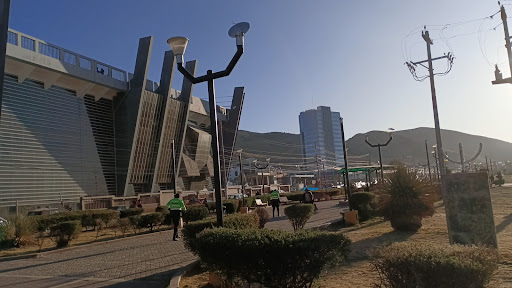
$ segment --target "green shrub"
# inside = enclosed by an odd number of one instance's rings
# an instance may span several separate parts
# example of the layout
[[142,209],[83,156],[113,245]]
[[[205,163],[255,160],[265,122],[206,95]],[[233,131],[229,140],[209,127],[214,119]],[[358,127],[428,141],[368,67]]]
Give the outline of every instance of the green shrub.
[[[205,219],[207,220],[195,221],[190,223],[184,226],[182,233],[184,238],[185,246],[192,251],[194,250],[194,243],[197,234],[206,229],[216,227],[217,219]],[[224,227],[227,228],[240,230],[247,229],[256,229],[259,227],[257,214],[256,216],[254,212],[250,214],[237,214],[227,215],[224,219]]]
[[123,238],[128,231],[131,225],[129,218],[122,218],[118,220],[117,223],[116,227],[123,236]]
[[290,221],[294,230],[295,231],[303,228],[308,220],[313,214],[315,209],[314,205],[308,204],[297,204],[285,208],[284,212]]
[[78,236],[82,230],[82,227],[79,221],[66,221],[54,225],[50,227],[50,236],[55,238],[57,247],[67,247],[70,241]]
[[255,202],[255,198],[253,197],[245,197],[244,199],[246,207],[253,207]]
[[321,272],[326,268],[332,265],[341,264],[346,258],[349,252],[350,240],[339,233],[332,233],[307,230],[299,231],[295,233],[279,230],[256,229],[238,230],[223,228],[207,229],[196,236],[197,249],[195,252],[210,271],[216,273],[232,283],[241,279],[251,283],[259,283],[265,287],[271,288],[294,287],[311,287],[312,282],[319,277]]
[[139,229],[142,229],[149,228],[150,231],[153,231],[153,228],[161,225],[161,224],[164,217],[161,213],[154,212],[156,213],[152,213],[139,216],[137,224]]
[[187,210],[183,212],[183,221],[187,223],[192,221],[196,221],[205,219],[209,213],[208,208],[202,205],[198,206],[194,206],[189,208],[187,208]]
[[288,200],[293,201],[303,201],[304,197],[304,193],[302,192],[297,192],[295,193],[289,193],[281,194],[282,196],[286,196]]
[[210,213],[211,212],[216,211],[216,202],[206,202],[204,203],[205,207],[207,207]]
[[226,208],[226,213],[228,214],[232,214],[237,212],[238,211],[239,201],[237,200],[226,200],[222,202],[224,203],[223,204]]
[[155,210],[155,212],[160,213],[164,213],[168,212],[168,210],[167,206],[158,206]]
[[120,211],[120,218],[125,218],[127,217],[141,215],[143,213],[143,209],[141,208],[132,208],[122,211]]
[[357,192],[352,194],[349,200],[350,202],[350,206],[354,209],[358,211],[359,220],[362,222],[368,220],[374,216],[374,209],[375,205],[374,202],[375,198],[375,194],[368,192]]
[[[132,228],[135,234],[136,233],[139,231],[140,227],[140,221],[141,215],[132,215],[134,216],[129,216],[128,219]],[[125,218],[120,218],[123,219]]]
[[110,223],[114,222],[120,217],[119,212],[112,210],[90,210],[90,212],[95,220],[98,219],[102,220],[105,225],[105,227],[108,227]]
[[35,231],[35,227],[33,219],[29,217],[12,215],[13,216],[7,217],[8,222],[7,229],[7,240],[10,245],[8,246],[20,247],[25,246],[33,242],[32,236]]
[[433,191],[433,187],[429,181],[420,177],[414,172],[409,171],[405,166],[399,166],[389,177],[389,178],[384,184],[382,188],[378,190],[378,208],[381,215],[390,220],[392,227],[397,230],[408,231],[417,231],[421,226],[421,222],[422,218],[433,215],[434,211],[432,197],[429,192]]
[[497,251],[493,249],[474,246],[451,245],[441,246],[434,246],[430,244],[410,243],[395,243],[389,246],[375,250],[371,253],[372,258],[371,262],[381,275],[381,281],[384,287],[398,288],[435,287],[446,288],[450,287],[461,288],[485,287],[498,267]]
[[43,231],[47,229],[51,226],[62,222],[73,221],[80,221],[83,228],[88,229],[96,229],[96,220],[101,219],[107,226],[114,221],[119,218],[119,212],[112,210],[107,210],[104,209],[100,210],[93,210],[73,211],[63,212],[51,215],[39,216],[31,217],[35,220],[37,229]]
[[270,217],[268,212],[265,208],[259,207],[257,208],[256,208],[254,212],[257,216],[258,218],[259,228],[262,229],[264,228],[265,224],[269,221]]

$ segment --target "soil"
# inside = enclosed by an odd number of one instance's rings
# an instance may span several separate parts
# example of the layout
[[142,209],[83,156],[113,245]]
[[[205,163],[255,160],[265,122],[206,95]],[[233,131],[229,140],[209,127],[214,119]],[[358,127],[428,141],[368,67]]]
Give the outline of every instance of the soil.
[[[352,240],[351,251],[348,261],[345,265],[329,270],[314,283],[314,288],[355,287],[373,287],[380,282],[379,275],[370,262],[367,254],[370,249],[389,243],[406,241],[410,242],[438,244],[449,244],[444,208],[441,202],[436,202],[436,213],[431,217],[424,219],[422,228],[416,233],[397,232],[392,229],[390,223],[381,219],[372,219],[360,225],[346,228],[330,229],[342,232]],[[500,257],[499,268],[488,287],[494,287],[499,288],[512,287],[512,224],[512,186],[491,188],[491,193]],[[179,288],[194,288],[198,287],[207,288],[208,274],[197,270],[183,277]]]

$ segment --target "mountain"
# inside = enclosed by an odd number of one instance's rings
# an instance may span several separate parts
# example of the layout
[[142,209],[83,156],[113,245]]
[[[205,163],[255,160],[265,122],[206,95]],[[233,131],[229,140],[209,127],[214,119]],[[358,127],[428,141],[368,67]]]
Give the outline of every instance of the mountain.
[[[258,158],[271,157],[273,163],[279,162],[286,163],[299,163],[302,156],[300,135],[280,132],[260,133],[239,130],[236,147],[244,149],[245,157],[253,157]],[[512,143],[490,138],[449,130],[442,130],[441,135],[444,149],[451,159],[459,160],[459,142],[463,144],[465,158],[470,159],[476,154],[479,148],[479,143],[483,144],[482,152],[475,162],[485,163],[485,156],[498,161],[512,160]],[[393,132],[393,139],[388,146],[381,148],[384,163],[389,163],[393,161],[399,161],[409,164],[426,164],[425,140],[427,140],[429,153],[433,150],[432,145],[436,145],[435,136],[435,130],[431,128],[422,127],[413,129]],[[378,149],[369,147],[364,141],[366,135],[360,133],[347,140],[348,156],[356,156],[368,154],[372,162],[378,162]],[[371,144],[384,143],[388,140],[388,133],[381,131],[371,131],[366,133]],[[431,166],[433,160],[430,156]]]

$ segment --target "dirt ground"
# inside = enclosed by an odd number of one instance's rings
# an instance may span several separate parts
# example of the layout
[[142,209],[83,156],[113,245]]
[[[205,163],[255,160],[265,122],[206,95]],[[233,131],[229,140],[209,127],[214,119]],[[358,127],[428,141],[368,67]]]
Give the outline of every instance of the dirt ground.
[[[413,242],[442,243],[448,244],[448,235],[444,210],[441,203],[436,203],[436,212],[432,217],[424,219],[422,228],[416,233],[394,232],[389,222],[381,219],[373,219],[357,227],[340,229],[352,240],[351,252],[347,264],[329,271],[316,281],[314,287],[319,288],[350,287],[372,287],[380,282],[379,275],[369,262],[367,254],[368,250],[387,243],[405,241]],[[492,188],[491,192],[500,256],[499,270],[493,278],[489,286],[499,288],[512,287],[512,224],[512,190],[512,186]],[[205,287],[208,278],[206,274],[198,274],[182,278],[180,288]]]

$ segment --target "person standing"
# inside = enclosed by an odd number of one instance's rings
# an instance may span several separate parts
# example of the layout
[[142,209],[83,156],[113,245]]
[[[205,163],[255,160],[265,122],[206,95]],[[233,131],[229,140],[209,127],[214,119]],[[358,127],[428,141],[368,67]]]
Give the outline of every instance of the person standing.
[[182,212],[186,210],[186,208],[183,202],[179,197],[180,196],[177,192],[174,196],[174,198],[169,201],[166,206],[170,212],[170,214],[174,228],[173,241],[178,241],[179,236],[178,235],[178,228],[180,223],[180,219],[182,216]]
[[275,216],[275,211],[277,208],[277,212],[279,218],[279,207],[280,203],[279,198],[279,193],[275,190],[273,190],[270,195],[270,198],[273,211],[273,219]]

